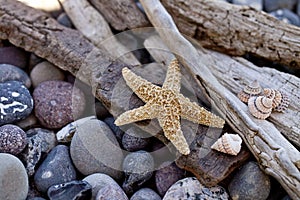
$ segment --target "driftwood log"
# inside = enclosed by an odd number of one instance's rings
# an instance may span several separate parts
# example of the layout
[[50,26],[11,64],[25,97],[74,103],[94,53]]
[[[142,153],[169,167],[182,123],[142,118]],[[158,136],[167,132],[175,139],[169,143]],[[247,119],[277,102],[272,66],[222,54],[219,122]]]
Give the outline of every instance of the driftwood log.
[[90,0],[91,4],[104,16],[108,23],[110,23],[113,28],[117,30],[133,29],[134,28],[144,27],[150,25],[149,22],[146,17],[138,8],[134,1],[135,0],[108,0],[110,1],[104,0]]
[[261,11],[258,11],[250,7],[233,5],[222,1],[208,0],[161,0],[162,3],[172,16],[178,27],[182,33],[194,38],[205,47],[223,52],[227,54],[236,55],[243,55],[249,53],[292,67],[300,68],[300,28],[280,21]]
[[285,139],[274,125],[266,120],[258,120],[249,115],[247,106],[240,101],[235,95],[222,85],[218,81],[209,70],[213,64],[205,55],[195,49],[192,44],[181,35],[171,17],[158,0],[149,1],[145,0],[140,0],[143,6],[149,19],[157,30],[160,36],[169,49],[174,53],[181,62],[194,76],[195,80],[209,95],[215,108],[226,117],[226,121],[241,137],[258,161],[262,169],[268,174],[276,178],[287,191],[291,198],[296,199],[300,199],[300,175],[298,165],[300,157],[299,151]]

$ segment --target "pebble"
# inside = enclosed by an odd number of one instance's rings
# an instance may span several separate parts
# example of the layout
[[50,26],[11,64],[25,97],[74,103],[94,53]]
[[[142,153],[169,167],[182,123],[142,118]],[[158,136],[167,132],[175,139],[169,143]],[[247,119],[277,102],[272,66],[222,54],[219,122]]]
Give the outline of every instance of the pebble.
[[33,93],[33,97],[35,104],[35,114],[41,124],[47,128],[54,129],[60,128],[69,123],[80,116],[84,109],[85,105],[85,99],[84,95],[78,88],[74,87],[70,83],[62,81],[47,81],[42,83],[35,89]]
[[35,197],[33,198],[27,199],[30,200],[47,200],[41,197]]
[[17,126],[8,124],[0,127],[0,152],[3,153],[9,153],[15,155],[19,154],[25,147],[27,143],[26,137],[26,133],[20,128]]
[[71,181],[76,179],[76,172],[71,160],[69,156],[69,148],[63,145],[59,145],[54,148],[51,151],[46,158],[39,167],[36,172],[34,176],[35,185],[40,192],[44,192],[45,193],[49,187],[55,184],[59,184]]
[[3,200],[25,200],[27,196],[28,190],[28,179],[25,168],[24,167],[21,161],[16,157],[10,154],[2,153],[0,153],[0,199]]
[[298,0],[297,5],[297,7],[296,12],[299,17],[300,15],[300,0]]
[[31,129],[26,132],[27,136],[27,140],[28,144],[24,150],[20,155],[20,157],[24,164],[26,168],[27,172],[28,175],[31,176],[35,173],[35,169],[37,164],[41,159],[42,157],[42,153],[47,153],[57,145],[57,142],[56,137],[54,132],[46,129],[38,128],[34,128],[32,129]]
[[282,9],[287,8],[285,9],[293,10],[296,5],[297,1],[298,0],[264,0],[264,9],[268,12],[270,12],[278,9]]
[[20,68],[25,68],[27,65],[27,53],[23,50],[19,48],[12,46],[8,47],[1,47],[0,50],[0,63],[3,64],[8,64],[16,66]]
[[[92,198],[90,199],[95,199],[99,191],[98,199],[105,191],[109,190],[111,192],[107,193],[107,194],[106,198],[109,200],[113,199],[122,200],[126,200],[128,199],[126,195],[122,189],[114,179],[107,175],[102,173],[94,173],[84,178],[83,181],[87,181],[92,187]],[[104,200],[104,199],[105,198],[101,199]],[[103,189],[106,188],[108,189]]]
[[50,200],[90,200],[92,196],[92,188],[90,184],[85,181],[84,181],[78,180],[80,181],[72,181],[65,183],[50,186],[47,193],[47,194]]
[[19,68],[15,66],[8,64],[0,64],[0,83],[2,83],[8,81],[17,81],[21,82],[28,88],[30,88],[31,84],[31,81],[29,77],[26,72]]
[[130,199],[131,200],[161,200],[161,197],[153,190],[149,188],[143,188],[134,193]]
[[93,120],[89,120],[82,124],[81,126],[77,127],[76,131],[71,142],[70,149],[71,155],[73,162],[76,167],[83,175],[87,175],[92,174],[97,172],[106,174],[112,177],[117,180],[122,179],[122,172],[121,167],[123,159],[123,154],[121,149],[113,133],[107,125],[107,124],[99,120],[95,119]]
[[122,138],[122,144],[124,149],[131,152],[140,150],[144,149],[149,145],[151,141],[149,133],[148,135],[141,133],[143,131],[135,127],[130,127],[125,133]]
[[[95,199],[96,200],[128,200],[128,197],[127,196],[123,196],[126,194],[123,192],[120,197],[120,193],[117,191],[115,190],[117,189],[110,185],[108,186],[107,186],[99,190]],[[124,195],[122,194],[124,193]]]
[[95,103],[95,110],[97,118],[102,120],[108,117],[110,116],[108,115],[110,115],[108,111],[101,102],[97,101]]
[[30,72],[38,63],[40,63],[44,61],[44,60],[35,54],[33,53],[31,53],[29,59],[29,64],[28,68]]
[[184,173],[186,172],[175,165],[177,164],[173,163],[169,164],[169,162],[164,162],[160,167],[155,173],[155,182],[158,193],[162,196],[164,196],[166,192],[169,188],[171,186],[176,182],[179,180],[184,178]]
[[33,128],[37,126],[38,125],[38,121],[34,114],[32,112],[29,116],[22,120],[15,123],[15,125],[16,125],[22,129],[25,130],[30,130],[28,129]]
[[274,11],[270,13],[270,14],[278,19],[287,23],[292,24],[296,26],[300,26],[300,19],[298,15],[297,15],[293,12],[287,9],[281,9]]
[[68,16],[65,12],[64,12],[60,14],[57,18],[58,23],[66,27],[70,28],[74,27],[73,26],[72,22]]
[[33,87],[35,88],[41,83],[45,81],[58,80],[59,80],[63,81],[65,78],[65,76],[62,70],[61,70],[57,67],[51,63],[47,61],[42,61],[44,62],[39,63],[31,70],[30,75],[30,79],[31,77]]
[[254,199],[259,200],[266,200],[270,192],[270,181],[269,176],[262,172],[259,167],[257,163],[251,161],[244,165],[235,175],[231,181],[228,187],[229,193],[232,199],[235,200],[250,200]]
[[32,112],[33,106],[33,100],[28,90],[21,82],[15,81],[9,81],[4,83],[0,83],[0,126],[4,124],[7,124],[16,122],[27,117]]
[[143,184],[152,177],[153,172],[154,168],[154,161],[150,153],[149,153],[145,151],[139,151],[128,154],[123,161],[123,170],[125,174],[125,181],[124,181],[122,186],[126,194],[131,194],[136,190],[142,187]]
[[229,196],[228,195],[223,187],[217,185],[213,187],[208,188],[203,185],[194,177],[188,177],[178,181],[170,187],[163,198],[163,200],[172,200],[176,199],[185,200],[197,199],[214,200],[216,199],[221,200],[228,200]]
[[263,0],[232,0],[232,3],[238,5],[244,5],[249,6],[258,10],[262,10],[263,4]]
[[112,117],[108,117],[104,119],[104,121],[109,127],[113,132],[115,134],[116,138],[120,145],[121,143],[122,145],[122,138],[124,134],[123,130],[119,128],[119,127],[114,124],[115,119]]

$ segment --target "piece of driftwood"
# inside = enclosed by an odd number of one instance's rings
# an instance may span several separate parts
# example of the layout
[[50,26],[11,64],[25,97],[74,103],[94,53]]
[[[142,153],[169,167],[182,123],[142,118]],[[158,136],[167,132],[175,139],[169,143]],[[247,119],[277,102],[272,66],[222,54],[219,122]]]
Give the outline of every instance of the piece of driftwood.
[[135,3],[134,0],[108,0],[110,1],[104,0],[90,0],[91,4],[104,16],[107,21],[114,29],[119,30],[131,29],[135,28],[144,27],[149,25],[149,22],[146,17],[139,9]]
[[[264,88],[270,88],[279,89],[289,95],[291,102],[287,110],[283,113],[273,112],[268,120],[272,122],[281,133],[297,146],[300,147],[300,123],[299,125],[300,117],[300,93],[295,91],[300,91],[300,79],[290,74],[277,71],[277,70],[265,67],[264,68],[258,67],[243,58],[237,57],[233,58],[224,54],[200,48],[197,50],[206,57],[210,62],[209,66],[212,73],[215,75],[219,82],[236,95],[242,90],[245,85],[257,79]],[[154,35],[145,40],[144,44],[154,59],[160,63],[169,63],[175,56],[171,53],[158,35]]]
[[140,0],[149,19],[157,30],[160,36],[164,42],[177,57],[181,62],[193,75],[199,86],[205,88],[211,99],[216,110],[223,114],[227,122],[241,137],[258,161],[261,168],[268,174],[276,178],[289,194],[292,199],[300,199],[300,175],[298,165],[300,154],[298,150],[285,139],[274,125],[266,120],[258,120],[249,115],[247,106],[241,102],[238,98],[222,85],[218,81],[209,70],[214,63],[199,52],[181,35],[171,17],[158,0],[146,1],[148,0]]
[[130,63],[132,65],[139,65],[140,63],[130,51],[125,47],[114,37],[112,32],[109,26],[102,15],[93,7],[91,5],[87,0],[60,0],[65,11],[72,21],[77,30],[78,30],[88,39],[96,46],[100,48],[104,48],[113,58],[122,60],[126,63]]
[[300,62],[299,58],[300,54],[300,28],[278,20],[271,16],[265,13],[246,6],[239,6],[220,1],[210,0],[161,0],[162,3],[173,17],[179,29],[182,33],[195,38],[205,47],[223,52],[227,54],[236,55],[241,55],[249,53],[292,67],[300,68]]

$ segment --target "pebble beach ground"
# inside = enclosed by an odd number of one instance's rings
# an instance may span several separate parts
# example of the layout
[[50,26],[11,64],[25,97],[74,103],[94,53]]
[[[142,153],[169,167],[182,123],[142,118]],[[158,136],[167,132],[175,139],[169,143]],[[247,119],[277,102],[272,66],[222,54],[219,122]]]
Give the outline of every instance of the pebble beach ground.
[[[164,144],[154,137],[146,136],[133,128],[125,130],[121,129],[114,124],[114,119],[98,99],[91,98],[92,94],[88,86],[78,80],[71,74],[62,70],[32,53],[23,50],[14,46],[7,41],[0,41],[0,191],[0,200],[74,200],[158,200],[162,199],[167,200],[217,199],[224,200],[229,199],[240,200],[286,200],[290,199],[282,187],[275,180],[264,173],[252,157],[239,169],[234,172],[219,184],[213,187],[206,187],[199,182],[193,174],[180,168],[175,164],[174,159],[166,159],[170,153],[165,149],[155,154],[158,149],[163,149]],[[279,19],[298,26],[300,25],[300,1],[294,0],[255,0],[251,1],[243,0],[233,0],[229,3],[250,5],[257,9],[266,11]],[[62,12],[56,19],[63,25],[74,28],[66,14]],[[143,50],[139,50],[134,53],[139,57],[143,57],[143,62],[151,62],[151,57]],[[57,134],[67,130],[73,133],[68,137],[58,140]],[[96,116],[87,119],[81,126],[69,123],[92,115]]]

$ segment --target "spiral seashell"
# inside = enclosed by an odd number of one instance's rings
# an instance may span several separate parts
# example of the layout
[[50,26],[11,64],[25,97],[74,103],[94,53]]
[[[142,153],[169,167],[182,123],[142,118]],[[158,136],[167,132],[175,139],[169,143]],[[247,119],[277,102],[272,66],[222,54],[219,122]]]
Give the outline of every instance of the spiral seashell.
[[248,107],[251,114],[255,117],[259,119],[265,119],[270,116],[272,109],[273,99],[275,98],[269,98],[265,96],[259,96],[257,97],[250,97],[249,101],[248,102]]
[[211,148],[220,152],[221,152],[232,155],[236,155],[240,152],[241,148],[242,140],[238,134],[231,134],[225,133],[222,137],[217,140],[211,147]]
[[272,98],[273,96],[273,101],[272,106],[274,110],[275,111],[280,112],[284,112],[286,110],[290,103],[290,101],[288,97],[285,93],[281,92],[281,91],[268,88],[265,88],[264,91],[264,95],[269,98]]
[[245,86],[243,90],[242,91],[238,93],[238,98],[245,103],[247,103],[250,97],[255,96],[257,96],[261,94],[262,89],[260,85],[257,80],[254,80],[253,82]]

